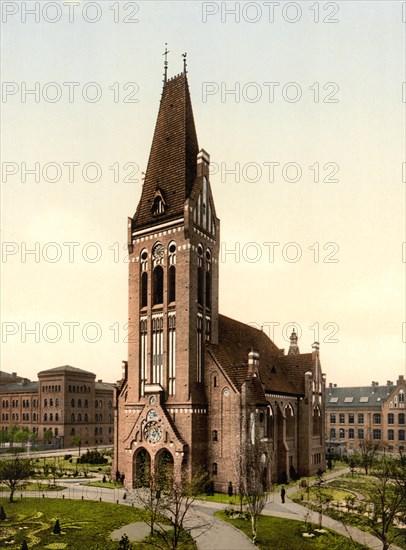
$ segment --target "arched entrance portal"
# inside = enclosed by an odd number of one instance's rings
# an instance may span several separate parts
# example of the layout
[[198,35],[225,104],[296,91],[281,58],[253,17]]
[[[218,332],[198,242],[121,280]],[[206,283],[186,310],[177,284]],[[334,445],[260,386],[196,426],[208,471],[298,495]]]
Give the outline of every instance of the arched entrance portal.
[[133,487],[147,487],[150,485],[151,471],[151,458],[148,452],[145,448],[142,448],[136,452],[134,456],[133,467]]
[[174,475],[174,462],[173,455],[166,449],[164,449],[158,453],[156,457],[154,470],[157,477],[158,484],[162,490],[170,489],[172,484]]

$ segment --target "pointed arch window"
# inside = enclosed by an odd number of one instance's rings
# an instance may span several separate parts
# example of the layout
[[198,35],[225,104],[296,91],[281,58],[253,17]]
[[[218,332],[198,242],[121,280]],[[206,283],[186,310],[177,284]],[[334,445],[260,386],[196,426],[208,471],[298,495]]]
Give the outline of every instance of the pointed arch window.
[[163,296],[164,276],[164,272],[162,267],[159,265],[154,268],[153,275],[153,305],[163,304]]
[[202,306],[204,305],[203,294],[204,279],[203,268],[203,248],[201,244],[199,244],[198,247],[198,259],[197,282],[197,300],[199,305]]
[[140,368],[141,390],[141,395],[144,395],[145,384],[147,383],[147,345],[148,327],[148,323],[147,318],[143,317],[140,321]]
[[147,307],[148,299],[148,253],[145,249],[142,250],[140,255],[141,269],[141,273],[140,286],[141,284],[140,293],[140,307],[142,308]]
[[321,436],[322,430],[322,419],[320,407],[317,405],[313,410],[313,435],[316,436]]
[[147,307],[148,299],[148,276],[147,272],[143,272],[141,276],[141,308],[145,308]]
[[206,260],[205,289],[205,304],[207,309],[211,309],[211,251],[208,249],[206,252]]
[[174,265],[173,265],[169,267],[168,278],[168,299],[169,303],[177,301],[176,300],[176,269]]
[[288,438],[294,437],[295,433],[295,425],[294,412],[292,407],[289,403],[285,408],[286,431],[286,437],[290,437]]
[[175,395],[176,366],[176,319],[175,315],[170,315],[168,318],[168,329],[169,327],[168,336],[168,355],[169,377],[169,395]]
[[168,251],[169,265],[172,265],[176,264],[176,253],[177,247],[175,242],[173,241],[169,244],[168,249]]
[[163,319],[162,315],[160,315],[152,318],[152,365],[153,369],[152,374],[152,383],[163,384]]
[[273,411],[271,406],[269,406],[268,409],[268,413],[267,424],[266,429],[267,427],[267,436],[270,440],[274,438],[274,420]]

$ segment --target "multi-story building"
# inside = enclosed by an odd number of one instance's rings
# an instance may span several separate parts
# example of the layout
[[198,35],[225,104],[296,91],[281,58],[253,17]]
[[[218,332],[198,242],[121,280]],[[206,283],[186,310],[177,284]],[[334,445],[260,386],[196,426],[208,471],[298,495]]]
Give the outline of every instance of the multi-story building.
[[358,450],[361,441],[368,439],[378,444],[381,448],[394,452],[405,451],[405,436],[406,431],[405,384],[404,375],[400,375],[395,386],[391,380],[385,385],[380,385],[374,381],[371,386],[363,387],[338,387],[331,383],[326,391],[326,425],[327,431],[326,444],[328,448],[341,450],[341,452],[350,452]]
[[25,428],[37,434],[39,441],[43,440],[45,432],[52,433],[53,441],[64,448],[80,441],[82,445],[113,444],[113,426],[114,422],[113,407],[113,385],[95,380],[95,374],[81,369],[69,366],[63,366],[38,372],[38,382],[19,377],[13,372],[11,376],[2,371],[0,379],[12,381],[0,386],[0,414],[2,431],[13,426]]
[[312,353],[300,354],[294,332],[288,354],[274,344],[262,331],[219,314],[219,264],[220,222],[216,214],[209,176],[210,156],[204,149],[199,150],[186,73],[165,81],[150,156],[140,199],[135,215],[128,219],[129,280],[129,325],[131,329],[128,360],[116,396],[115,453],[113,469],[125,474],[127,484],[135,483],[146,471],[154,471],[163,462],[172,466],[177,477],[183,472],[190,476],[200,468],[210,471],[216,490],[226,491],[229,484],[237,485],[241,458],[258,446],[263,479],[267,481],[311,474],[324,466],[325,381],[321,371],[318,343],[314,344]]

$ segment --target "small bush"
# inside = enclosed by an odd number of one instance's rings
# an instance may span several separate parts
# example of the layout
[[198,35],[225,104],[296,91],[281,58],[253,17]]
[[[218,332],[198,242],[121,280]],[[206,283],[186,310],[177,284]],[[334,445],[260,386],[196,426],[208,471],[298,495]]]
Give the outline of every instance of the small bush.
[[57,519],[53,528],[53,534],[58,534],[58,536],[61,532],[61,529],[59,521],[59,519]]
[[2,507],[1,505],[0,510],[0,520],[6,520],[7,518],[3,505]]
[[77,463],[84,464],[107,464],[108,462],[108,458],[104,457],[103,453],[97,450],[88,450],[85,454],[78,458]]
[[67,461],[68,461],[72,458],[72,454],[65,454],[64,456],[64,460]]
[[118,549],[121,550],[131,550],[132,548],[132,546],[127,535],[125,534],[123,534],[119,542]]

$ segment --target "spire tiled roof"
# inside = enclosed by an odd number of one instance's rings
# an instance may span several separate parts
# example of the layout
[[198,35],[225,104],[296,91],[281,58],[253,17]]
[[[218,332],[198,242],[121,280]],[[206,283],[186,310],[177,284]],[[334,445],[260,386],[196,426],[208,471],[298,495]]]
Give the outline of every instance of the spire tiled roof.
[[[153,223],[157,223],[183,215],[184,202],[189,197],[196,175],[198,144],[186,74],[180,74],[166,82],[163,91],[144,182],[141,197],[133,222],[133,228],[138,228]],[[164,205],[163,213],[154,215],[152,211],[155,196],[160,194],[163,199]]]

